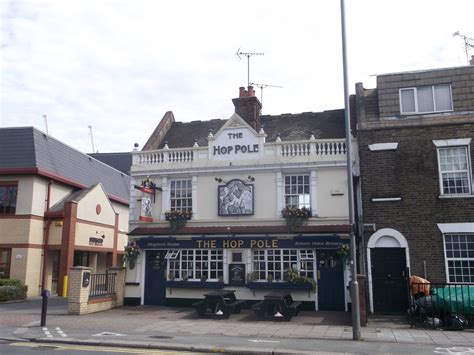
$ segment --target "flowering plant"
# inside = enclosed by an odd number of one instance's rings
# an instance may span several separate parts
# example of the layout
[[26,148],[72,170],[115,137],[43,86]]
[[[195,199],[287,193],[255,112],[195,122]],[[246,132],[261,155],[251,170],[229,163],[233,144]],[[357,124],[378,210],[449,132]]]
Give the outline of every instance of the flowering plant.
[[129,242],[129,244],[128,245],[124,247],[125,253],[124,260],[124,264],[129,266],[130,269],[133,269],[135,267],[135,263],[137,258],[141,253],[141,251],[139,247],[136,242]]
[[348,244],[343,244],[338,248],[337,253],[340,257],[343,263],[344,264],[345,264],[349,263],[349,259],[350,259],[349,255],[350,253],[350,249]]
[[305,220],[312,216],[312,210],[305,207],[300,208],[292,206],[286,206],[281,212],[282,217],[286,219],[287,229],[289,233],[294,232],[296,226],[302,224],[304,220]]
[[305,207],[300,208],[292,206],[286,206],[281,212],[283,218],[295,218],[306,219],[310,217],[312,217],[312,210]]
[[187,220],[191,219],[192,215],[192,211],[190,210],[169,210],[165,212],[165,219],[169,221],[176,220]]

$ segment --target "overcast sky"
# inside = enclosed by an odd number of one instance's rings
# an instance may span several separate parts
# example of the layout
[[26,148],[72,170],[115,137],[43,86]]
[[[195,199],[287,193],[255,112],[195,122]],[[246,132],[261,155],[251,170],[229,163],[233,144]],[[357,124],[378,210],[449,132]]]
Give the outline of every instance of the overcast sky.
[[[343,94],[339,0],[263,1],[210,1],[126,1],[84,0],[16,1],[0,0],[1,52],[0,100],[1,126],[34,126],[45,131],[44,114],[46,114],[50,134],[85,153],[92,150],[88,125],[92,126],[96,149],[100,152],[131,151],[136,141],[142,147],[166,111],[172,111],[178,121],[208,120],[215,118],[229,118],[234,110],[231,99],[238,96],[238,88],[247,84],[247,58],[239,60],[235,54],[239,47],[242,52],[263,52],[264,56],[253,56],[250,61],[250,81],[284,87],[264,89],[263,114],[295,113],[343,108]],[[462,39],[452,36],[455,30],[474,38],[474,0],[346,0],[347,31],[350,89],[353,94],[355,82],[363,82],[366,88],[375,86],[373,74],[467,65]]]

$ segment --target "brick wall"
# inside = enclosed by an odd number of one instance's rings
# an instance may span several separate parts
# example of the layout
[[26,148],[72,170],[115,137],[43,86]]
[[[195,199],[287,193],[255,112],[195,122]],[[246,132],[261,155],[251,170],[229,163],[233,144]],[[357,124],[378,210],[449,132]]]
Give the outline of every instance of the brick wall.
[[[472,124],[454,124],[430,125],[423,127],[401,127],[397,128],[364,130],[358,132],[362,190],[363,196],[363,223],[376,224],[376,229],[389,228],[398,230],[408,240],[412,273],[423,276],[423,260],[427,261],[427,278],[432,281],[445,281],[445,271],[443,241],[442,235],[436,223],[458,223],[474,221],[474,198],[439,198],[440,194],[437,154],[436,148],[432,140],[464,138],[474,138],[474,118],[471,114]],[[389,151],[369,151],[368,144],[398,142],[398,149]],[[373,197],[402,197],[400,202],[371,202]],[[474,162],[474,141],[470,144],[471,162]],[[366,242],[370,235],[365,236]]]
[[88,286],[84,287],[82,283],[84,272],[91,272],[91,269],[87,267],[74,267],[70,269],[68,287],[68,312],[71,314],[75,314],[79,315],[93,313],[106,310],[117,307],[123,306],[125,275],[125,270],[122,268],[109,268],[107,272],[116,274],[115,285],[115,294],[99,297],[89,298],[90,288],[90,283]]
[[466,111],[474,111],[474,66],[461,67],[449,69],[443,69],[419,72],[404,73],[387,75],[381,75],[377,77],[377,87],[380,117],[384,118],[389,117],[396,117],[400,116],[400,108],[399,89],[402,88],[441,84],[451,84],[453,103],[455,110],[459,112]]

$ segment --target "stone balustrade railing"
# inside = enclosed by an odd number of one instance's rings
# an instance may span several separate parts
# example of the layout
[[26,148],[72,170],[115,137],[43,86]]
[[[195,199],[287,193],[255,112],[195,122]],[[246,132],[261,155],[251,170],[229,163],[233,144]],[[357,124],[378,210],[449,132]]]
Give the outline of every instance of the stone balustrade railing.
[[[346,160],[346,146],[345,139],[329,139],[327,140],[311,140],[291,142],[279,142],[265,143],[263,153],[260,159],[277,161],[280,159],[290,157],[305,157],[314,156],[316,160]],[[180,164],[204,162],[208,160],[208,147],[195,147],[191,148],[174,148],[146,151],[137,151],[133,152],[133,166],[138,167],[144,167]]]

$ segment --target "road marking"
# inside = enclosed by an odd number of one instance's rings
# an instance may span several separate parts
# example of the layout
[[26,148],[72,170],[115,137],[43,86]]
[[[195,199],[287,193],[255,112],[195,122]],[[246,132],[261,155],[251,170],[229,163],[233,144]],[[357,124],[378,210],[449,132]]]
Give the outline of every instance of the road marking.
[[280,343],[280,341],[275,340],[271,340],[255,339],[248,339],[248,341],[258,343]]
[[101,333],[91,335],[94,336],[125,336],[125,334],[114,333],[110,332],[103,332]]
[[57,327],[55,328],[58,333],[61,337],[67,337],[67,334],[66,334],[62,331],[60,327]]
[[458,355],[467,354],[473,354],[474,352],[474,348],[466,347],[452,347],[450,348],[436,347],[434,353],[441,354],[454,354]]
[[56,350],[70,350],[87,351],[102,352],[117,353],[140,354],[168,355],[193,355],[202,354],[204,353],[191,352],[171,351],[152,349],[121,348],[121,347],[100,347],[77,345],[71,344],[49,343],[16,342],[8,344],[11,346],[23,347],[38,348],[47,346],[56,348]]
[[47,327],[43,327],[42,329],[44,333],[47,336],[45,337],[52,338],[53,336],[50,331],[49,331]]

